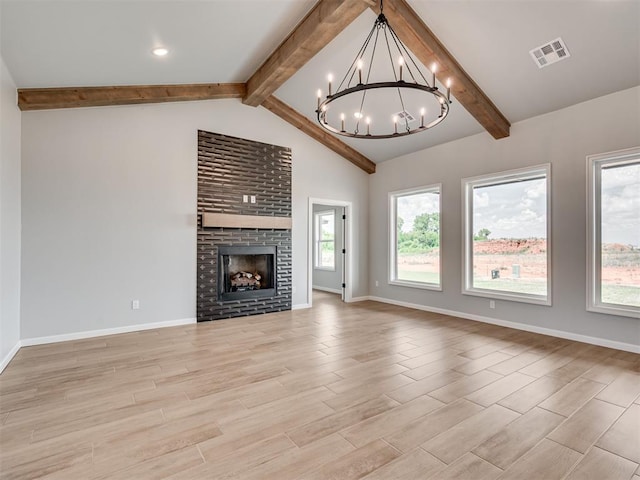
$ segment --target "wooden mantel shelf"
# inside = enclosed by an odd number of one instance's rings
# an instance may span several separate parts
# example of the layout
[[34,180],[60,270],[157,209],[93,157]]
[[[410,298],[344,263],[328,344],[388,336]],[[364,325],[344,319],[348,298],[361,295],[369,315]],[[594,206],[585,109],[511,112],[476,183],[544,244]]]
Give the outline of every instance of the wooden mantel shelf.
[[234,228],[280,229],[290,230],[292,227],[292,217],[258,216],[230,214],[211,213],[203,212],[202,223],[203,227]]

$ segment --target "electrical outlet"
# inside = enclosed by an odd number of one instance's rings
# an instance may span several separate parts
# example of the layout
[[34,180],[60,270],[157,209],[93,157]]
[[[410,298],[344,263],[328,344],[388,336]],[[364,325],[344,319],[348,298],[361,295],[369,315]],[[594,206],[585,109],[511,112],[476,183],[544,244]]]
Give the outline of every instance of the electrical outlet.
[[131,309],[134,310],[138,310],[140,307],[140,301],[138,300],[132,300],[131,303]]
[[248,203],[249,199],[249,196],[247,195],[243,195],[243,203]]
[[255,204],[256,202],[256,197],[255,195],[251,195],[250,199],[250,203]]
[[378,287],[379,287],[379,282],[377,279],[375,282],[375,286]]
[[490,309],[495,309],[495,301],[490,299],[489,304]]

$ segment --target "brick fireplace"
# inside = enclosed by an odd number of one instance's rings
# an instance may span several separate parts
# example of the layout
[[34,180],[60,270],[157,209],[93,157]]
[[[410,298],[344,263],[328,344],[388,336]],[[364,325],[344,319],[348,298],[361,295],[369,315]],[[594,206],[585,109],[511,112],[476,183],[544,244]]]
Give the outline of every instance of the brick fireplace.
[[287,148],[198,130],[198,218],[197,263],[198,270],[197,311],[198,322],[286,310],[291,310],[291,151]]

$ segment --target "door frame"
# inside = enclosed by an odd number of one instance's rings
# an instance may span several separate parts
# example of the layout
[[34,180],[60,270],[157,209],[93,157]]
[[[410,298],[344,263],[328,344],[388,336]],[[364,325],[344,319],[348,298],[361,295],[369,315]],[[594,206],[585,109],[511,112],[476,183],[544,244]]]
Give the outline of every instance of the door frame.
[[346,285],[343,291],[343,301],[349,303],[352,298],[352,260],[353,256],[351,254],[353,246],[352,223],[351,219],[352,211],[352,202],[338,200],[309,197],[308,204],[308,241],[307,258],[308,262],[307,273],[307,304],[312,307],[313,267],[314,261],[313,257],[314,241],[314,218],[313,209],[314,205],[321,205],[343,207],[346,220],[343,224],[343,242],[346,252],[344,256],[343,278]]

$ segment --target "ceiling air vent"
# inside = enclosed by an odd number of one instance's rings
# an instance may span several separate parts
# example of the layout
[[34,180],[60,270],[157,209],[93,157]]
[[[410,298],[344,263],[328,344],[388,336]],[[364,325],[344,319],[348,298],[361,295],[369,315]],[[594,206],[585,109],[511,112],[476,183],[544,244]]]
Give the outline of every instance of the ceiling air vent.
[[530,54],[538,67],[543,68],[564,59],[568,58],[570,54],[564,42],[560,37],[539,47],[535,48],[530,51]]

